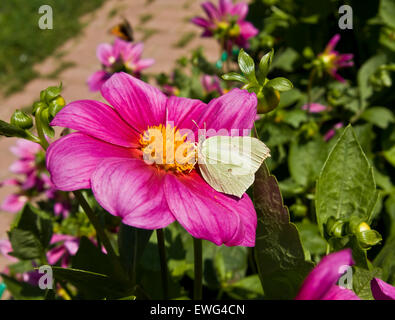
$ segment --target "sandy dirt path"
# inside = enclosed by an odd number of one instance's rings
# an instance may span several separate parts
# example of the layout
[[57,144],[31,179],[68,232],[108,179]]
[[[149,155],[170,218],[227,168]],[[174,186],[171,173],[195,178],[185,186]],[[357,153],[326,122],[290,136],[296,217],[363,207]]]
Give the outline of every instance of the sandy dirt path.
[[[176,60],[196,47],[203,46],[209,60],[213,61],[217,58],[218,50],[216,42],[211,39],[200,39],[200,28],[191,24],[188,20],[194,16],[204,14],[199,4],[204,1],[190,0],[107,0],[102,7],[82,18],[87,24],[80,35],[68,41],[56,51],[62,53],[61,59],[49,58],[35,67],[43,75],[52,73],[62,62],[73,63],[72,67],[66,69],[58,75],[56,79],[37,78],[26,85],[23,90],[7,98],[0,97],[0,119],[8,121],[11,115],[15,109],[31,105],[38,97],[40,90],[50,85],[57,85],[61,80],[64,86],[63,95],[67,102],[80,99],[94,99],[101,100],[100,94],[89,92],[85,82],[89,75],[98,69],[100,65],[95,54],[97,45],[102,42],[112,42],[114,38],[108,32],[109,28],[122,21],[121,16],[126,17],[135,28],[135,37],[138,41],[148,34],[153,34],[144,42],[145,46],[143,54],[144,58],[155,58],[156,64],[146,71],[150,73],[167,72],[171,70]],[[0,181],[13,176],[7,169],[16,158],[10,153],[9,148],[15,143],[15,139],[0,138]],[[13,214],[0,211],[0,239],[5,238],[8,227],[13,218]],[[175,46],[186,33],[195,33],[196,35],[185,47],[179,48]],[[0,188],[0,202],[12,191],[11,187]],[[5,266],[6,260],[0,256],[0,271]],[[49,30],[38,30],[38,37],[40,32],[52,32]],[[56,28],[56,16],[54,16],[54,28]]]

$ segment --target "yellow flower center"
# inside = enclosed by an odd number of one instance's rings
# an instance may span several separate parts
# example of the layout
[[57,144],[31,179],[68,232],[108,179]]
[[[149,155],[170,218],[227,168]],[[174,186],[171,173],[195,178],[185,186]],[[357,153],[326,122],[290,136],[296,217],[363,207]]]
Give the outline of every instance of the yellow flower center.
[[143,153],[143,159],[148,163],[156,166],[167,171],[171,171],[179,173],[188,173],[193,169],[196,162],[196,147],[194,143],[186,141],[187,135],[181,135],[178,129],[168,124],[165,126],[161,125],[157,126],[148,127],[140,137],[141,149]]

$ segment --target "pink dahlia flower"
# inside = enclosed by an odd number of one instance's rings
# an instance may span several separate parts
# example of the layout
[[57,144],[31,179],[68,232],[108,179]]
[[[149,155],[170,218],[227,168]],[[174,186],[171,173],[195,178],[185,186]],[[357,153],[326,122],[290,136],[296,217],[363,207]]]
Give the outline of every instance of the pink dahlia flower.
[[[70,103],[57,114],[51,125],[71,128],[77,131],[63,137],[51,144],[47,151],[46,163],[53,183],[57,189],[68,191],[91,188],[98,203],[110,213],[121,218],[124,223],[138,228],[151,229],[163,228],[176,220],[194,237],[209,240],[218,245],[224,244],[230,246],[254,246],[257,217],[251,200],[246,193],[241,199],[217,192],[205,182],[194,163],[173,161],[171,164],[166,158],[171,156],[168,151],[176,147],[179,151],[180,144],[187,149],[193,149],[198,136],[198,127],[224,134],[232,129],[237,130],[244,129],[241,134],[248,134],[253,125],[256,114],[257,100],[255,94],[239,89],[235,89],[207,104],[200,101],[173,96],[169,97],[156,88],[125,73],[116,73],[101,88],[101,94],[112,106],[96,101],[82,100]],[[157,151],[157,156],[150,162],[146,161],[153,151],[149,148],[159,131],[165,145]]]
[[354,65],[353,58],[353,54],[341,54],[334,50],[335,46],[336,46],[340,39],[340,34],[335,34],[328,43],[324,51],[318,57],[322,63],[326,71],[335,79],[340,82],[345,82],[344,78],[343,78],[337,73],[338,69],[346,67],[350,67]]
[[350,249],[344,249],[344,250],[325,256],[306,278],[303,283],[301,288],[295,300],[361,300],[352,290],[340,287],[336,283],[345,271],[344,267],[352,266],[354,263],[352,259],[352,253]]
[[219,7],[216,7],[212,2],[203,2],[202,7],[207,14],[207,18],[197,17],[193,18],[191,22],[203,28],[204,30],[202,37],[216,37],[221,43],[226,42],[224,49],[230,50],[233,44],[235,44],[243,48],[248,48],[248,40],[258,34],[258,31],[250,22],[244,21],[248,13],[248,4],[244,2],[233,4],[232,0],[219,0]]
[[149,67],[154,63],[154,59],[141,59],[142,52],[144,47],[143,43],[136,43],[134,44],[117,38],[112,45],[105,43],[99,45],[96,54],[102,65],[103,69],[92,74],[87,81],[89,87],[91,91],[99,91],[104,82],[110,78],[115,72],[124,71],[133,75],[139,77],[142,70]]

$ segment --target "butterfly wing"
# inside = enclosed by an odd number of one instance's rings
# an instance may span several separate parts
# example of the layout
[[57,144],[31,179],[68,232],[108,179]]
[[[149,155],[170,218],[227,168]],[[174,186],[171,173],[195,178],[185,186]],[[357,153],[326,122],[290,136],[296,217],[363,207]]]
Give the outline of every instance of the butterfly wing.
[[199,149],[199,167],[202,175],[206,182],[217,191],[241,197],[252,184],[255,177],[254,175],[262,163],[271,154],[266,145],[256,138],[245,137],[215,136],[205,140]]

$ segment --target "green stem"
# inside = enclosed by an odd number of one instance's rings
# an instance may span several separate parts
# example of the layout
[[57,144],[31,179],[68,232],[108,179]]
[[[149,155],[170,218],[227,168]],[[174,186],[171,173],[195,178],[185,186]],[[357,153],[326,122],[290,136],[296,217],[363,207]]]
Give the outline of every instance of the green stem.
[[44,133],[41,121],[41,114],[42,110],[43,109],[39,108],[36,110],[35,117],[35,122],[38,135],[38,136],[40,140],[40,144],[43,148],[46,151],[49,145]]
[[193,238],[194,250],[194,300],[201,300],[202,298],[202,285],[203,271],[202,250],[202,240],[200,239]]
[[158,247],[160,259],[161,271],[161,275],[163,294],[164,299],[167,300],[168,298],[168,271],[167,264],[165,247],[165,243],[163,229],[157,229],[156,231],[157,237]]
[[104,229],[100,223],[98,218],[83,195],[79,190],[73,191],[73,192],[73,193],[83,209],[95,229],[97,234],[106,250],[114,265],[115,270],[118,275],[124,276],[124,271],[110,241],[106,234]]

